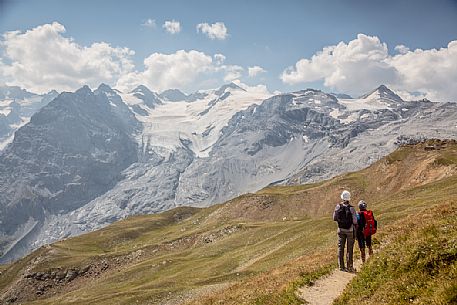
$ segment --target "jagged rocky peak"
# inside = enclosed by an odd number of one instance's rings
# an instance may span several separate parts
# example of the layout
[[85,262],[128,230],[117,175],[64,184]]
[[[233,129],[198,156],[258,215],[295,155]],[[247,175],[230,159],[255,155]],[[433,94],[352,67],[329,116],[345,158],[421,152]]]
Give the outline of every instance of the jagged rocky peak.
[[222,86],[218,89],[215,92],[216,95],[220,95],[224,94],[227,90],[227,89],[231,90],[230,89],[236,90],[247,91],[244,89],[232,82],[228,83],[230,84],[226,84]]
[[144,93],[142,94],[155,93],[153,92],[148,88],[144,85],[139,85],[130,92],[135,93]]
[[118,106],[121,104],[125,106],[119,94],[120,92],[119,90],[111,88],[110,86],[104,83],[101,83],[98,88],[94,90],[94,94],[98,95],[99,94],[104,94],[112,102]]
[[[30,247],[34,239],[48,216],[71,211],[111,189],[120,177],[120,173],[137,160],[137,144],[131,135],[136,123],[132,114],[130,117],[120,112],[113,111],[109,101],[105,95],[94,93],[87,85],[73,93],[64,92],[33,115],[28,123],[16,131],[12,142],[0,155],[0,236],[4,242],[0,246],[0,251],[4,254],[0,258],[0,262],[4,262],[23,252],[25,248]],[[14,240],[18,238],[22,241],[18,243]]]
[[183,101],[187,100],[188,96],[189,95],[187,95],[178,89],[170,89],[163,91],[159,96],[162,98],[172,102]]
[[154,92],[149,89],[144,85],[140,85],[133,89],[130,93],[132,94],[139,99],[143,100],[145,104],[146,105],[151,108],[155,108],[156,105],[158,105],[162,104],[162,101],[157,93]]
[[360,96],[360,99],[384,99],[393,101],[398,102],[403,102],[402,98],[399,96],[393,91],[386,86],[384,85],[380,85],[379,87],[364,95]]
[[96,91],[103,92],[113,92],[114,90],[108,85],[104,83],[101,83],[97,89],[96,90]]
[[80,95],[89,95],[93,93],[92,91],[88,85],[85,85],[79,89],[75,91],[75,94]]

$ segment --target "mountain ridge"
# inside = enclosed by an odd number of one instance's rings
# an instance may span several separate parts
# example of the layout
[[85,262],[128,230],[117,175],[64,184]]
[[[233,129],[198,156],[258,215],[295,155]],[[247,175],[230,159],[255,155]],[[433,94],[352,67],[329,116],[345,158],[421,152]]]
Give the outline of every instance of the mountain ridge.
[[[64,213],[72,210],[86,201],[101,194],[114,185],[113,180],[123,168],[136,160],[136,146],[129,138],[128,131],[115,114],[111,113],[109,103],[105,96],[96,95],[86,86],[73,93],[63,93],[32,116],[30,122],[16,132],[14,140],[0,156],[1,188],[1,202],[9,205],[1,205],[2,243],[23,232],[28,231],[19,244],[14,242],[6,252],[4,247],[2,259],[8,258],[12,252],[24,253],[34,241],[33,236],[37,234],[37,230],[44,225],[47,213]],[[20,225],[31,221],[35,223],[32,229],[24,228]],[[135,126],[135,122],[127,125]],[[13,171],[14,175],[9,174]]]
[[[229,84],[218,89],[203,92],[193,101],[161,101],[160,96],[145,87],[130,93],[123,93],[102,84],[93,92],[87,87],[80,89],[81,96],[93,95],[104,102],[104,110],[135,148],[125,155],[113,146],[103,144],[102,149],[85,146],[87,158],[94,160],[103,156],[116,156],[115,160],[124,160],[122,170],[113,178],[111,187],[94,198],[82,201],[71,210],[55,211],[47,214],[39,230],[35,226],[37,218],[23,219],[13,234],[8,226],[2,224],[0,228],[3,232],[2,252],[21,240],[24,233],[35,227],[34,240],[23,241],[25,252],[9,253],[8,259],[14,259],[42,244],[97,229],[134,214],[155,213],[182,205],[205,206],[223,202],[242,194],[259,190],[273,182],[287,185],[319,181],[341,173],[361,169],[393,151],[399,140],[438,136],[445,138],[455,137],[454,128],[457,124],[456,104],[413,101],[390,105],[382,100],[369,105],[356,99],[344,100],[318,90],[309,89],[272,96],[248,88],[241,90],[239,86]],[[102,139],[110,143],[110,135],[98,132],[97,126],[104,126],[103,118],[91,114],[94,119],[88,126],[87,132],[96,144]],[[34,192],[41,194],[66,192],[65,188],[54,190],[47,188],[47,178],[29,178],[21,183],[34,185]],[[50,145],[42,134],[30,143],[41,143],[50,151],[62,149],[56,141]],[[36,114],[44,122],[60,122],[58,114]],[[89,104],[81,100],[80,105],[71,109],[72,114],[87,113]],[[70,132],[73,123],[58,129],[69,133],[66,138],[76,142],[79,136]],[[27,154],[28,145],[13,145],[18,152]],[[31,205],[41,206],[39,199],[45,196],[31,197]],[[86,126],[83,117],[77,117],[74,126]],[[37,164],[46,164],[46,155],[38,155]],[[26,128],[16,134],[32,139]],[[8,169],[8,175],[20,175],[14,166]],[[13,189],[11,180],[2,182],[5,189]],[[140,91],[157,98],[157,103],[147,98]],[[3,208],[8,209],[5,198],[0,204]],[[78,166],[80,158],[76,156],[74,167]],[[18,195],[27,199],[26,193]],[[85,171],[81,179],[88,175]]]

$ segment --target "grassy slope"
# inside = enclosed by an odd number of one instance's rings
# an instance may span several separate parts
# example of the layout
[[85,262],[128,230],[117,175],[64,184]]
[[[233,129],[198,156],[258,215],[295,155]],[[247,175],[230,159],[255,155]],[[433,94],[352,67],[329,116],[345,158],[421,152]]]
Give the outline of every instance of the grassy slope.
[[[428,183],[425,173],[430,172],[433,177],[441,163],[437,164],[436,160],[455,160],[456,155],[455,147],[435,155],[432,153],[422,158],[423,152],[415,148],[405,147],[388,157],[385,163],[390,164],[402,163],[413,156],[429,164],[419,176],[426,184],[417,185],[388,195],[376,196],[378,200],[370,205],[374,210],[380,225],[380,231],[374,239],[376,249],[382,247],[380,254],[370,261],[369,269],[364,269],[337,304],[396,304],[407,303],[411,300],[417,300],[416,304],[454,304],[456,292],[456,268],[456,235],[457,177],[453,175],[435,182]],[[297,286],[309,283],[314,278],[329,270],[327,266],[336,260],[333,254],[320,253],[319,262],[312,258],[303,258],[295,261],[290,265],[280,266],[274,270],[281,274],[282,280],[288,283],[273,291],[258,289],[275,281],[275,274],[265,275],[266,285],[262,285],[262,280],[257,279],[249,280],[239,285],[234,289],[195,301],[191,304],[214,304],[221,300],[221,304],[235,304],[245,296],[251,296],[255,290],[263,295],[257,297],[253,296],[246,304],[302,304],[301,300],[296,298],[294,292]],[[416,255],[428,257],[417,265],[418,261],[411,261],[402,269],[396,270],[399,252],[407,256],[413,247],[404,247],[403,238],[419,245],[416,249]],[[425,233],[432,227],[443,229],[443,234],[439,234],[439,229],[419,240],[421,233],[412,235],[418,223]],[[432,264],[435,270],[427,276],[418,277],[418,271],[428,264]],[[390,184],[376,176],[372,176],[373,181],[377,181],[378,185],[391,186],[387,189],[398,189],[398,185]],[[352,173],[350,177],[366,176],[367,170],[360,173]],[[371,286],[367,282],[367,278],[371,278],[373,274],[377,274]],[[391,263],[390,269],[385,269],[385,259]],[[441,274],[436,280],[434,272]],[[406,168],[399,168],[399,172],[406,171]],[[390,252],[391,247],[400,251]],[[414,271],[408,272],[412,266],[415,266]],[[411,292],[410,288],[416,285],[416,289]],[[336,250],[334,246],[328,249]],[[453,161],[453,168],[457,163]],[[374,174],[369,169],[368,173]],[[444,243],[440,248],[440,242]],[[443,287],[440,291],[437,287]],[[418,169],[409,168],[413,171]]]
[[[381,227],[375,242],[388,243],[402,225],[397,222],[407,216],[413,219],[434,210],[429,207],[446,202],[452,207],[451,198],[457,198],[456,179],[453,175],[457,158],[457,147],[454,143],[443,150],[426,152],[421,147],[405,147],[363,171],[348,174],[317,184],[300,186],[268,188],[254,195],[244,195],[225,204],[204,209],[182,208],[155,215],[132,217],[101,230],[44,247],[6,268],[0,276],[0,288],[5,298],[15,292],[21,302],[36,299],[35,304],[121,304],[144,303],[154,304],[174,296],[192,291],[199,296],[191,304],[300,304],[294,293],[296,286],[309,282],[334,267],[336,250],[335,227],[329,216],[342,188],[349,188],[356,198],[366,198],[378,217]],[[97,275],[81,277],[66,285],[49,289],[43,296],[37,297],[32,290],[29,294],[18,293],[30,289],[30,283],[22,278],[24,273],[90,265],[94,266],[106,261],[110,268]],[[360,286],[355,285],[354,291],[348,292],[341,304],[353,302],[349,295],[365,299]],[[204,292],[201,287],[210,287]],[[374,290],[381,291],[382,285]],[[455,226],[449,229],[455,233]]]

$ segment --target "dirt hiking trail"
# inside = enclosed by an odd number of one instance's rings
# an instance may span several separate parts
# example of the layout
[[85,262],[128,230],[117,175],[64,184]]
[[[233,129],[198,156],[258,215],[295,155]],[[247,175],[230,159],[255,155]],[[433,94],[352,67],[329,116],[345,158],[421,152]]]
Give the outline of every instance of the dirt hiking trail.
[[[356,274],[340,271],[339,269],[335,269],[333,272],[328,275],[321,278],[315,282],[313,286],[307,286],[301,287],[298,291],[298,296],[307,302],[309,302],[304,304],[317,305],[331,305],[334,299],[336,299],[343,291],[346,286]],[[354,260],[354,267],[359,271],[361,267],[361,260]]]

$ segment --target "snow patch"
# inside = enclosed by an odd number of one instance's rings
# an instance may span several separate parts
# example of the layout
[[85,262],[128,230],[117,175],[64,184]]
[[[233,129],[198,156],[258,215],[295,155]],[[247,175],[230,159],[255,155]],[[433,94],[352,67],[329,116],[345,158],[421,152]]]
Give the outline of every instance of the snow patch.
[[340,119],[340,122],[344,124],[349,124],[353,122],[357,121],[358,117],[358,113],[356,112],[351,113],[349,116],[346,117],[348,118]]
[[332,117],[336,119],[337,119],[344,113],[340,112],[340,110],[336,108],[336,109],[333,110],[328,114]]
[[371,111],[383,109],[391,109],[391,108],[388,104],[377,99],[371,99],[368,98],[364,99],[340,99],[339,102],[349,110],[347,111],[356,111],[365,109]]
[[3,114],[4,116],[8,116],[11,112],[12,111],[10,107],[6,107],[1,109],[0,110],[0,114]]

